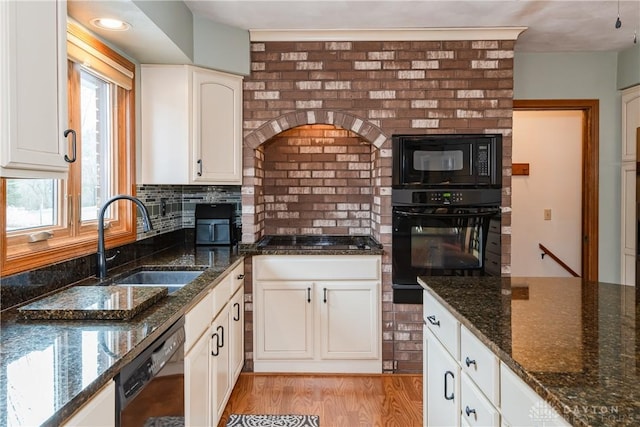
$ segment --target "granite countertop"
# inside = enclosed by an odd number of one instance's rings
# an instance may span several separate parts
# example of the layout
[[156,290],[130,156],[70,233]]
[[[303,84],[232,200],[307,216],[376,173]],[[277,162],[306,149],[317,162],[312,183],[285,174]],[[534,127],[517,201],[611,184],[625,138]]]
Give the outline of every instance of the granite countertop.
[[[242,261],[244,257],[228,247],[206,248],[187,245],[175,247],[109,271],[109,277],[142,266],[160,266],[178,269],[198,267],[204,269],[203,274],[179,290],[165,297],[149,308],[129,320],[22,320],[15,309],[2,312],[0,342],[0,426],[15,426],[59,425],[109,381],[127,364],[192,307],[206,290],[217,285],[222,274]],[[96,285],[96,279],[89,278],[73,285]]]
[[419,282],[454,314],[461,323],[477,336],[506,364],[574,426],[640,426],[640,317],[636,287],[584,281],[579,278],[515,278],[465,277],[420,277]]
[[383,254],[383,245],[371,236],[364,235],[266,235],[255,243],[251,244],[240,244],[240,252],[253,255],[368,255],[379,255]]

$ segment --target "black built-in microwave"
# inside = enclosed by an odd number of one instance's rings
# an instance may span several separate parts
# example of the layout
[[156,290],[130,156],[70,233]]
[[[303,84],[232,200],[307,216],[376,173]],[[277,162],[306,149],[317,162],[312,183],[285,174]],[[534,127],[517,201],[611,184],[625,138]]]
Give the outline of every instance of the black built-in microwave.
[[428,134],[426,135],[393,135],[392,140],[393,170],[393,188],[430,188],[434,189],[461,188],[501,188],[502,146],[502,134]]

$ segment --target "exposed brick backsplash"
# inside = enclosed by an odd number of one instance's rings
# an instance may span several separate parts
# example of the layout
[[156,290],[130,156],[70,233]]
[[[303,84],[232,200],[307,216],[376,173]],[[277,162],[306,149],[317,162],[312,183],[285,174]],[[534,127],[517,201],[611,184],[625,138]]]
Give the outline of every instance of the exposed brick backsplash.
[[[489,41],[299,42],[254,42],[251,46],[251,74],[244,81],[244,135],[242,204],[243,242],[252,243],[266,233],[314,233],[347,234],[366,229],[384,245],[382,294],[383,370],[399,372],[422,371],[422,306],[392,304],[391,283],[391,135],[399,133],[499,133],[503,135],[502,272],[508,275],[510,263],[511,154],[514,41]],[[346,203],[341,192],[350,193]],[[355,171],[363,174],[355,179]]]
[[350,131],[327,125],[306,125],[285,131],[273,137],[264,149],[265,154],[264,165],[265,234],[371,234],[372,176],[372,145]]

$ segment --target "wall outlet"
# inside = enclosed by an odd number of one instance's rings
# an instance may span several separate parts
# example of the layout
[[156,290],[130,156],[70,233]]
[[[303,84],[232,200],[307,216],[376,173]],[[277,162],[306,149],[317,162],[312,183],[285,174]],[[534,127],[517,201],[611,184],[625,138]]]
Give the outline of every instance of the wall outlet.
[[551,209],[544,209],[544,220],[551,220]]

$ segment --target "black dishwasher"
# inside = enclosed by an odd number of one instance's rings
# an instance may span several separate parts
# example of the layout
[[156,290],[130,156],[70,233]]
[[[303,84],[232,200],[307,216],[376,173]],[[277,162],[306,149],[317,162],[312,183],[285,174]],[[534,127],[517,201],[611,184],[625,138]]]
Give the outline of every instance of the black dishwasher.
[[184,318],[180,318],[166,331],[139,355],[122,369],[115,379],[116,383],[116,425],[119,427],[122,425],[122,412],[139,394],[142,390],[160,371],[171,358],[178,349],[182,348],[185,339],[184,322]]

